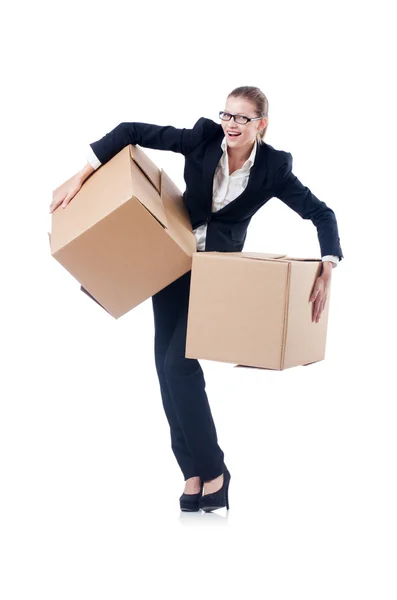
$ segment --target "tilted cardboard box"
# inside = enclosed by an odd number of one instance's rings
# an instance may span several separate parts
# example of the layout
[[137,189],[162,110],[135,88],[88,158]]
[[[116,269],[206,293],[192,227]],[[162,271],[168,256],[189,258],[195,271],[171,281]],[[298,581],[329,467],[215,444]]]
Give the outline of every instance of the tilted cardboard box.
[[159,170],[140,147],[129,145],[91,175],[65,209],[59,207],[52,215],[52,225],[50,239],[51,254],[81,285],[82,289],[114,317],[118,318],[180,277],[191,269],[192,255],[197,248],[189,217],[180,191],[163,169]]
[[298,259],[279,254],[267,254],[243,252],[231,253],[209,252],[197,252],[193,254],[186,348],[186,357],[233,363],[239,365],[279,370],[324,360],[330,295],[318,323],[312,322],[313,304],[309,299],[317,277],[321,271],[321,259]]

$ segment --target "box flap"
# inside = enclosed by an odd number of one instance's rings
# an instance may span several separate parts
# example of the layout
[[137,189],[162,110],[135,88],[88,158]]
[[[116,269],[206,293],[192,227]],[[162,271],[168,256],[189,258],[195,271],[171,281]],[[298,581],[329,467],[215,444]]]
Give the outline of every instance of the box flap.
[[287,256],[284,254],[269,253],[249,252],[241,252],[240,255],[245,258],[250,258],[262,260],[268,260],[283,259]]
[[161,168],[161,199],[167,215],[171,214],[186,227],[192,232],[192,227],[188,211],[185,205],[182,193],[165,171]]
[[196,244],[195,237],[193,233],[189,214],[185,205],[182,193],[164,170],[161,170],[161,198],[167,217],[168,222],[167,233],[186,253],[190,258],[196,250]]
[[[212,252],[226,257],[235,256],[243,258],[250,258],[260,260],[268,260],[283,259],[288,255],[282,254],[261,253],[255,252]],[[207,252],[204,254],[211,254],[211,252]]]
[[164,228],[168,227],[166,212],[160,195],[161,179],[161,173],[158,168],[142,150],[134,146],[130,145],[129,150],[130,170],[131,174],[133,195],[151,214]]
[[132,159],[146,176],[160,195],[161,189],[161,174],[159,169],[143,151],[138,147],[133,145],[129,145],[131,159]]
[[227,252],[223,253],[220,253],[226,256],[238,256],[242,258],[247,258],[259,260],[278,260],[282,262],[294,261],[305,262],[321,262],[321,259],[315,258],[302,258],[292,257],[285,254],[250,252]]
[[292,257],[287,255],[283,258],[286,260],[292,261],[311,262],[321,262],[322,259],[316,258],[302,258]]
[[108,310],[91,294],[81,285],[80,286],[80,290],[86,294],[89,297],[93,300],[107,312],[110,314]]

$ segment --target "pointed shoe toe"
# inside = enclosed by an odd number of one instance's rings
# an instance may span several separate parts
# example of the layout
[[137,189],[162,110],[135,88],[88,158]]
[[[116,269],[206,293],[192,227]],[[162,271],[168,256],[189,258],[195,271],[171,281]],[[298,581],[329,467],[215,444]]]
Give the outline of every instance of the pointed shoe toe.
[[203,488],[203,484],[201,484],[201,488],[199,493],[194,494],[188,494],[184,493],[180,496],[179,500],[180,504],[180,508],[182,511],[195,512],[199,510],[199,504],[202,494]]

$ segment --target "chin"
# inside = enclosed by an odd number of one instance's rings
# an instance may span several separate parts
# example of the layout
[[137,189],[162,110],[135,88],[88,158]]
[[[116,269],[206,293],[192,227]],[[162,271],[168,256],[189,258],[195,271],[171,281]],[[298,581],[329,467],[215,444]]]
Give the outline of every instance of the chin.
[[233,147],[243,146],[246,142],[245,142],[240,138],[234,142],[226,138],[227,142],[227,144]]

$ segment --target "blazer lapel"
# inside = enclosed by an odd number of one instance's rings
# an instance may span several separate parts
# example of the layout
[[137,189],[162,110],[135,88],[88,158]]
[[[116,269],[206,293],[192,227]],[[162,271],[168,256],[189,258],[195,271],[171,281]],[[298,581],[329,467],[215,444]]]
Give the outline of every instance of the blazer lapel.
[[[259,145],[256,152],[254,163],[250,170],[247,186],[240,195],[225,206],[213,214],[222,215],[226,212],[232,211],[238,206],[246,201],[247,197],[255,198],[263,184],[268,172],[268,145],[265,143]],[[203,172],[205,196],[205,205],[212,214],[212,193],[215,170],[223,153],[221,145],[222,135],[220,139],[213,142],[208,146],[203,163]]]
[[221,135],[217,136],[215,140],[208,144],[203,161],[203,177],[204,199],[205,206],[212,212],[213,181],[216,168],[223,153],[221,143],[223,136],[223,129]]
[[[247,186],[240,195],[214,214],[219,215],[235,208],[237,204],[244,201],[248,196],[254,198],[259,191],[268,173],[268,148],[266,143],[258,145],[254,163],[251,168]],[[223,133],[218,138],[208,145],[203,162],[203,181],[205,197],[205,205],[212,214],[213,180],[216,168],[223,153],[221,143],[223,137]]]
[[267,143],[259,144],[257,150],[254,163],[251,168],[247,185],[245,189],[236,199],[237,201],[244,196],[254,197],[258,194],[260,189],[263,185],[264,181],[268,174],[268,152]]

